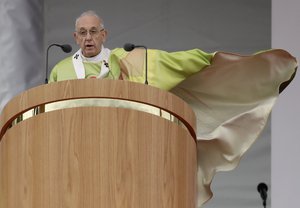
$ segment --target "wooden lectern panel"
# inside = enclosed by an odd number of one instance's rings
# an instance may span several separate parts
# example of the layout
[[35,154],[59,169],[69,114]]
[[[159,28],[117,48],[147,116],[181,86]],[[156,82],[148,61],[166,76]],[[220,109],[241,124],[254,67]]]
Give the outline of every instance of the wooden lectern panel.
[[[142,208],[194,208],[196,204],[196,181],[197,165],[195,133],[195,115],[189,106],[178,97],[168,92],[149,86],[130,82],[92,79],[93,80],[72,80],[44,85],[28,90],[12,99],[4,109],[0,117],[0,208]],[[64,101],[86,100],[91,98],[100,99],[110,98],[123,102],[127,101],[150,106],[159,109],[159,114],[154,114],[120,105],[100,106],[96,105],[70,106],[57,108],[47,111],[42,111],[32,116],[14,123],[21,116],[30,109],[46,109],[46,106]],[[160,113],[164,111],[179,119],[183,124],[176,123],[163,117]]]
[[171,122],[147,113],[126,109],[112,108],[85,107],[60,110],[41,114],[24,121],[8,130],[1,141],[0,158],[1,169],[0,174],[0,208],[94,208],[99,207],[122,208],[190,208],[195,207],[196,186],[196,145],[188,131]]

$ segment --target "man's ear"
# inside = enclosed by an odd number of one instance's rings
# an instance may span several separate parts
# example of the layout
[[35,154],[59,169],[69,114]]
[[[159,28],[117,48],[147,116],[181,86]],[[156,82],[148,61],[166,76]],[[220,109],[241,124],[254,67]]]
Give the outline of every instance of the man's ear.
[[102,33],[103,38],[103,42],[105,42],[108,34],[107,30],[104,30]]
[[79,44],[78,36],[76,32],[74,32],[73,35],[74,39],[77,45],[78,44]]

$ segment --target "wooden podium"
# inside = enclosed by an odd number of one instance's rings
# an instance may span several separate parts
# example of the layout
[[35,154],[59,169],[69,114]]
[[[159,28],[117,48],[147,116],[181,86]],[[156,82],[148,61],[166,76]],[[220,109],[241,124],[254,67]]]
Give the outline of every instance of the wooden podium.
[[189,106],[178,97],[168,92],[150,86],[124,81],[89,79],[91,80],[71,80],[43,85],[30,89],[12,99],[3,110],[0,116],[0,208],[133,208],[194,208],[196,204],[196,173],[197,169],[195,125],[195,115]]

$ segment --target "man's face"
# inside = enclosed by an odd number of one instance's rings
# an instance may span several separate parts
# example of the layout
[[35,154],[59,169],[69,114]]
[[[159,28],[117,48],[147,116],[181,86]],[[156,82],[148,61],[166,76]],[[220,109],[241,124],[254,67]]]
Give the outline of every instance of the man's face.
[[104,43],[106,39],[107,33],[105,29],[101,27],[102,23],[96,16],[89,15],[81,17],[77,22],[76,29],[74,33],[74,37],[76,42],[79,46],[81,48],[82,52],[85,57],[93,57],[97,55],[101,52],[101,47],[103,43]]

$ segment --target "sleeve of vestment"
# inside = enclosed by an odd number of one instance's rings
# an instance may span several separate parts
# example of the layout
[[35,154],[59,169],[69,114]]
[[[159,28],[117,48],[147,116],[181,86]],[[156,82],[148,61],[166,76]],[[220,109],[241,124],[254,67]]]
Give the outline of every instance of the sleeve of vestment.
[[[157,87],[162,89],[169,90],[177,85],[188,77],[200,71],[206,67],[209,66],[211,61],[214,54],[212,53],[207,53],[197,49],[190,50],[186,51],[172,52],[168,52],[159,50],[149,49],[148,52],[148,81],[149,85]],[[123,73],[127,76],[130,81],[139,82],[143,83],[145,80],[145,50],[141,49],[136,49],[131,52],[127,54],[124,58],[120,60],[121,69]]]

